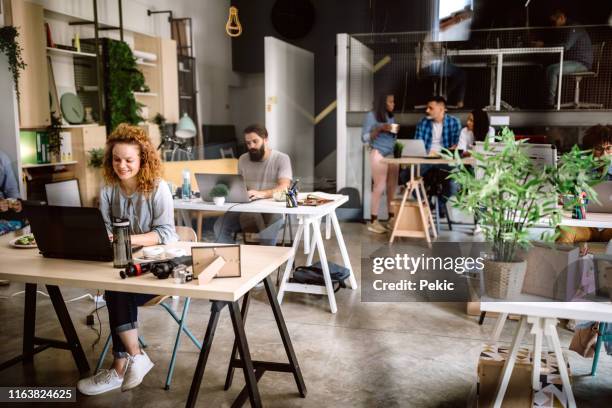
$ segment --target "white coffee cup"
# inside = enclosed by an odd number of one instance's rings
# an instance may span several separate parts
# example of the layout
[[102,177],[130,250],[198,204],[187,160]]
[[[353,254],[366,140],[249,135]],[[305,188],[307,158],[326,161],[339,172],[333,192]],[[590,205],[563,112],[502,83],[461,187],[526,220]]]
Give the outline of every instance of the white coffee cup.
[[397,134],[399,131],[399,124],[395,123],[393,123],[392,125],[391,123],[391,128],[390,132],[394,134]]

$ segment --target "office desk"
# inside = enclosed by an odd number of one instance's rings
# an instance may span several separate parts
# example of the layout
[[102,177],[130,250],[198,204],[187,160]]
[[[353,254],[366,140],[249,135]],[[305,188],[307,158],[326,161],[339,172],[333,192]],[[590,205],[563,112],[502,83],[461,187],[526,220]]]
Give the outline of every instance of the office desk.
[[[332,225],[336,237],[344,266],[350,270],[349,281],[350,285],[353,290],[357,289],[357,284],[335,210],[349,200],[347,196],[335,194],[325,194],[329,197],[334,201],[318,206],[301,206],[294,208],[287,208],[285,201],[277,202],[271,199],[259,200],[242,204],[228,203],[218,206],[200,199],[182,200],[178,199],[174,200],[174,209],[179,210],[191,210],[217,212],[258,213],[278,214],[298,217],[299,224],[293,240],[291,254],[285,268],[280,284],[278,295],[278,300],[281,304],[285,292],[294,292],[327,295],[332,314],[338,312],[323,239],[320,230],[322,219],[326,218],[326,239],[330,238]],[[316,248],[322,267],[326,287],[315,285],[308,285],[288,282],[290,274],[302,237],[304,241],[304,253],[308,254],[307,265],[311,265],[314,257],[314,249]],[[300,193],[300,200],[306,197],[307,193]],[[312,237],[309,235],[312,227]]]
[[498,408],[502,406],[504,395],[507,389],[520,345],[529,323],[531,326],[531,334],[534,334],[534,347],[532,379],[532,386],[534,390],[539,390],[540,357],[542,350],[542,341],[545,336],[549,349],[553,350],[556,356],[563,385],[569,407],[576,407],[566,364],[564,359],[556,327],[558,318],[568,319],[612,322],[612,304],[595,302],[552,302],[547,299],[535,296],[521,295],[522,301],[509,302],[505,301],[492,301],[492,299],[483,298],[480,305],[482,311],[500,313],[491,339],[495,343],[498,339],[508,314],[515,314],[521,317],[514,336],[510,352],[503,369],[497,389],[494,407]]
[[561,221],[561,225],[569,226],[574,227],[580,227],[601,228],[599,229],[608,228],[612,228],[612,213],[601,213],[587,212],[587,219],[572,219],[571,216],[564,216]]
[[[415,193],[421,216],[421,222],[424,226],[423,234],[413,231],[398,231],[395,226],[390,238],[390,243],[392,243],[396,235],[401,236],[418,237],[423,236],[429,242],[431,242],[429,231],[430,225],[433,229],[432,234],[435,239],[440,229],[439,222],[440,216],[438,200],[436,196],[435,204],[436,218],[434,225],[428,204],[423,206],[422,202],[428,202],[423,181],[420,175],[420,165],[453,165],[456,161],[443,158],[405,157],[399,158],[384,158],[383,162],[389,164],[410,166],[410,175],[406,190],[402,200],[402,207]],[[477,161],[472,157],[467,157],[462,159],[464,165],[475,165]],[[399,220],[399,213],[397,218]]]
[[[293,373],[300,395],[305,398],[306,389],[270,276],[273,271],[289,259],[291,252],[289,248],[261,246],[242,246],[242,276],[238,278],[215,279],[209,284],[200,287],[195,281],[184,284],[175,284],[172,279],[160,280],[151,274],[125,279],[119,278],[119,270],[113,268],[111,263],[43,258],[36,249],[14,249],[7,244],[12,236],[2,236],[0,240],[0,279],[7,279],[26,283],[24,323],[23,354],[0,364],[0,370],[21,361],[32,362],[34,354],[51,347],[70,350],[81,374],[85,375],[90,369],[75,329],[60,291],[59,286],[153,294],[173,295],[212,300],[211,313],[187,402],[188,408],[195,405],[220,313],[224,307],[228,307],[235,335],[234,349],[229,363],[227,384],[231,385],[234,368],[243,368],[246,384],[235,401],[240,407],[248,397],[253,407],[260,407],[262,403],[256,383],[267,370]],[[290,363],[252,361],[244,328],[248,305],[250,290],[262,280]],[[38,284],[45,285],[67,340],[64,342],[35,336],[36,299],[36,288]],[[212,245],[201,243],[176,243],[168,246],[186,248]],[[242,297],[242,312],[238,303]],[[241,359],[236,359],[236,350],[240,355]]]
[[491,95],[493,95],[493,84],[495,84],[494,93],[495,110],[500,111],[502,102],[501,98],[502,84],[502,77],[504,61],[504,56],[511,55],[544,54],[559,54],[560,71],[558,84],[557,97],[557,110],[560,110],[561,104],[562,73],[563,69],[564,47],[525,47],[523,48],[503,48],[481,49],[450,49],[446,50],[446,56],[488,56],[495,57],[495,61],[496,69],[491,69]]

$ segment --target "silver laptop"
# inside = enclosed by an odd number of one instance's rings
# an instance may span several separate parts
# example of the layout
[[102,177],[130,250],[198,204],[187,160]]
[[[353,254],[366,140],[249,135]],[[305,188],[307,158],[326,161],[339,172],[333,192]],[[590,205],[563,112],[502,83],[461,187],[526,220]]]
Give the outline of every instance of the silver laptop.
[[597,196],[599,203],[597,203],[593,200],[589,200],[587,207],[587,212],[602,213],[612,213],[612,181],[607,181],[593,187],[593,188],[597,194]]
[[428,155],[425,148],[425,144],[423,140],[419,139],[406,139],[401,141],[404,145],[402,152],[402,156],[407,157],[427,157]]
[[226,202],[231,203],[243,203],[250,202],[247,192],[247,190],[244,179],[241,175],[229,174],[208,174],[196,173],[195,176],[202,201],[212,201],[210,194],[211,189],[218,184],[225,184],[229,189],[229,194],[226,198]]

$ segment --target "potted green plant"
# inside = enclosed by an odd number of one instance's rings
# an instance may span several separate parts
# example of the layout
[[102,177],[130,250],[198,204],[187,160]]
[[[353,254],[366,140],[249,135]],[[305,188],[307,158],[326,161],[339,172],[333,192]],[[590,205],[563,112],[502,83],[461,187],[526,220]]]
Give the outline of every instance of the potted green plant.
[[559,158],[557,170],[554,174],[554,182],[556,187],[556,191],[561,198],[565,210],[571,211],[572,217],[577,219],[586,218],[586,200],[592,200],[599,202],[592,187],[604,181],[606,172],[598,170],[609,168],[609,160],[605,156],[598,158],[593,155],[592,151],[587,151],[581,150],[575,145],[570,151],[564,154]]
[[61,134],[63,129],[62,126],[62,122],[60,116],[53,111],[50,118],[51,122],[46,130],[48,137],[49,148],[49,152],[51,156],[51,162],[56,163],[61,161],[61,152],[62,136]]
[[223,205],[225,202],[225,200],[229,193],[229,189],[227,185],[220,183],[219,183],[212,188],[209,194],[216,206],[217,205]]
[[[550,166],[537,166],[529,157],[523,146],[526,140],[515,140],[513,132],[506,128],[494,140],[501,143],[502,149],[496,148],[487,140],[484,146],[484,152],[473,152],[473,156],[476,161],[475,171],[465,166],[458,153],[444,152],[443,157],[454,159],[455,167],[449,176],[462,187],[453,202],[453,206],[476,215],[480,222],[486,239],[491,245],[491,255],[484,261],[484,280],[487,295],[494,298],[512,298],[520,294],[526,270],[526,262],[519,254],[519,250],[528,248],[530,244],[528,230],[544,219],[548,219],[551,227],[556,227],[560,222],[561,210],[558,206],[553,184],[554,167]],[[554,232],[547,231],[542,234],[541,239],[550,242],[557,236]]]
[[401,158],[404,147],[404,144],[398,141],[396,141],[394,145],[393,152],[394,158]]
[[103,164],[105,149],[103,148],[95,148],[88,150],[88,166],[92,168],[102,168]]

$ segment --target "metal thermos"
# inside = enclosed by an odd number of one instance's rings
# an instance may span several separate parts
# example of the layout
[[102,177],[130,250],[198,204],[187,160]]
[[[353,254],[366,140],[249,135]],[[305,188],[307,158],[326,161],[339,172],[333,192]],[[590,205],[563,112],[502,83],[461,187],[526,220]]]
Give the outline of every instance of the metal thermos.
[[128,263],[132,261],[132,257],[130,233],[130,223],[129,219],[115,218],[112,223],[113,235],[113,250],[114,256],[113,260],[114,268],[123,268],[127,267]]

